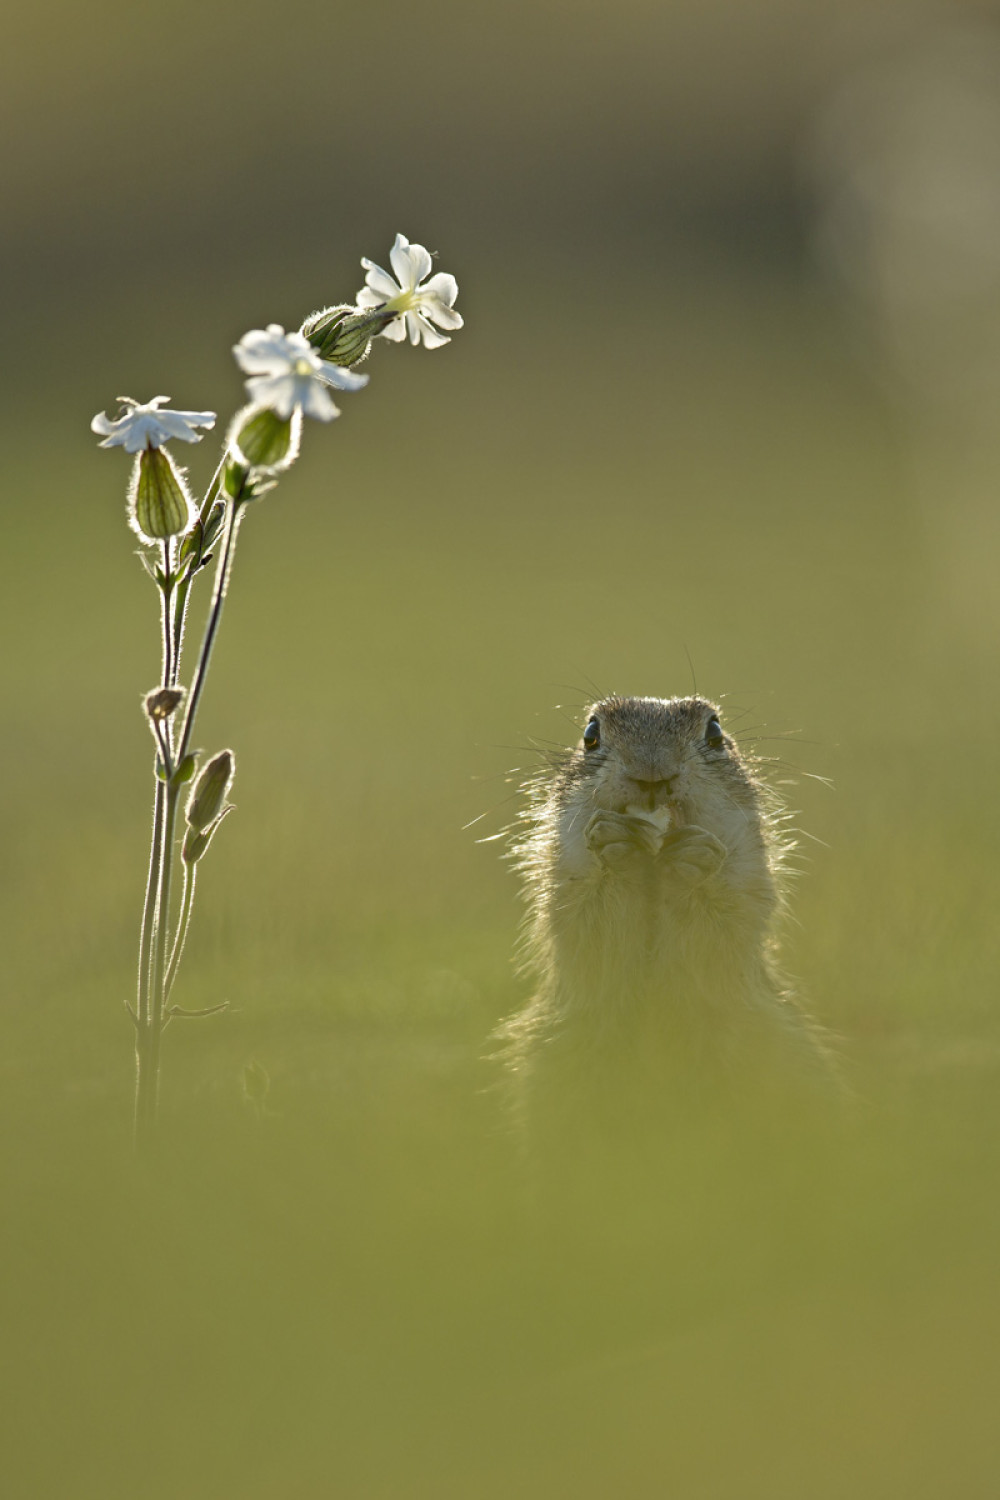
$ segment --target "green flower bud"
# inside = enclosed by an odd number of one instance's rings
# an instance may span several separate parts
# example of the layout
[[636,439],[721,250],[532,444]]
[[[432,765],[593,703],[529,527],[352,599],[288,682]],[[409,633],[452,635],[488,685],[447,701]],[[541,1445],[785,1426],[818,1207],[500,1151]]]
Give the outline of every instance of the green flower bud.
[[202,540],[203,549],[213,545],[221,533],[225,517],[226,509],[223,500],[217,500],[210,509],[207,519],[201,518],[204,529]]
[[[298,455],[301,430],[301,411],[296,409],[289,419],[281,418],[271,409],[250,407],[237,414],[232,426],[229,440],[237,464],[250,469],[263,469],[272,472],[288,468]],[[227,489],[231,481],[227,467],[226,479]]]
[[246,464],[232,457],[227,460],[223,476],[223,485],[226,492],[232,499],[242,499],[245,493],[248,477],[250,470]]
[[181,856],[184,863],[189,866],[193,866],[201,859],[208,848],[215,830],[215,825],[206,832],[200,832],[189,826],[186,830],[181,851]]
[[219,817],[206,829],[202,831],[190,826],[186,830],[181,851],[181,856],[185,864],[192,867],[198,863],[207,850],[217,830],[228,814],[235,810],[233,804],[226,804]]
[[208,848],[214,829],[206,833],[188,827],[182,845],[181,856],[184,863],[190,866],[196,864],[201,858]]
[[216,540],[224,518],[225,506],[223,501],[217,500],[206,517],[199,515],[191,530],[187,532],[178,546],[176,558],[177,577],[182,577],[186,569],[192,576],[210,560],[211,554],[209,550]]
[[132,473],[128,499],[129,523],[144,543],[151,544],[186,532],[197,518],[197,509],[182,476],[166,449],[147,447],[139,453]]
[[186,820],[191,829],[198,833],[203,833],[211,828],[223,813],[227,796],[231,788],[235,770],[234,755],[229,749],[216,754],[206,765],[196,781],[186,809]]
[[397,315],[382,308],[362,312],[350,305],[340,305],[312,315],[303,325],[301,331],[322,359],[341,366],[350,366],[362,361],[368,354],[371,342]]

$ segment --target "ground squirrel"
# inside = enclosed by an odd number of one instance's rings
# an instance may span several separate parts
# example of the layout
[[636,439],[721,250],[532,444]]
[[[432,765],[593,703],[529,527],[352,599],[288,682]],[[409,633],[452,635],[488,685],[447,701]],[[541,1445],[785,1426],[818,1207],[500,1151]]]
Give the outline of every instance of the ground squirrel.
[[782,903],[781,872],[790,846],[777,798],[760,781],[723,728],[717,705],[697,696],[671,699],[610,697],[591,706],[579,745],[527,786],[528,806],[512,850],[528,904],[522,965],[539,980],[536,995],[498,1032],[519,1108],[528,1114],[569,1112],[601,1129],[602,1111],[617,1123],[629,1115],[638,1119],[719,1088],[728,1092],[763,1072],[830,1078],[833,1064],[821,1033],[798,1006],[775,962],[774,919]]

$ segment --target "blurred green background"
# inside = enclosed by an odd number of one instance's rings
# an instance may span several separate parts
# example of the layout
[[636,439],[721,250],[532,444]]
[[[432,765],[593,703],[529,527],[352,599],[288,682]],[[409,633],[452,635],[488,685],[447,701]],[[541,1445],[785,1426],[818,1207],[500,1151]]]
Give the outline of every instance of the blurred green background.
[[[2,864],[5,1493],[22,1500],[254,1500],[266,1497],[983,1497],[996,1494],[999,1354],[996,683],[1000,340],[1000,20],[995,5],[785,0],[460,4],[72,6],[56,2],[7,17],[0,92],[4,216]],[[793,1120],[778,1142],[691,1134],[649,1180],[594,1181],[540,1205],[497,1127],[486,1036],[527,994],[509,966],[520,906],[495,842],[542,750],[574,740],[581,708],[596,693],[685,694],[697,683],[783,785],[804,835],[786,955],[818,1015],[841,1034],[862,1104],[845,1133]],[[381,346],[334,428],[308,430],[300,464],[248,520],[196,740],[237,750],[237,807],[205,866],[178,999],[232,1011],[165,1036],[161,1161],[143,1173],[130,1160],[133,965],[148,839],[150,750],[138,703],[159,669],[155,601],[124,524],[125,458],[97,450],[87,422],[120,392],[230,414],[242,395],[229,347],[247,330],[352,297],[362,253],[384,264],[396,231],[429,245],[458,280],[466,328],[441,352]],[[244,1097],[243,1070],[255,1062],[271,1081],[263,1113]],[[201,484],[215,464],[211,441],[183,455]]]

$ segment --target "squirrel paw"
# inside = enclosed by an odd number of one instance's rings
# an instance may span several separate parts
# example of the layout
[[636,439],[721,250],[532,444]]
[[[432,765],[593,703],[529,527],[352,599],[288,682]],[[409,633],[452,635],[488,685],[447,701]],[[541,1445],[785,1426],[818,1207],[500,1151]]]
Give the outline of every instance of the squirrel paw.
[[701,827],[689,824],[668,834],[663,845],[663,855],[674,872],[687,883],[693,886],[700,885],[718,872],[726,857],[726,847],[717,837]]
[[658,829],[646,819],[602,809],[592,815],[585,829],[585,840],[588,848],[605,864],[617,864],[637,853],[657,854],[663,838]]

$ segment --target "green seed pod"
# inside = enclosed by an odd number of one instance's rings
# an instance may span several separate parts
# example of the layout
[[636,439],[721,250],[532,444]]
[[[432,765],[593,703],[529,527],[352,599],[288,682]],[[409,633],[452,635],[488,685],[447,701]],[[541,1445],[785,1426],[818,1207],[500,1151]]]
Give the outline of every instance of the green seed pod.
[[[283,419],[270,409],[250,407],[237,414],[231,430],[230,443],[237,463],[249,469],[279,470],[289,467],[298,454],[301,429],[301,411],[296,410],[290,419]],[[228,488],[229,476],[227,468],[226,480]]]
[[181,474],[164,448],[147,447],[138,454],[131,478],[128,501],[129,522],[142,541],[149,544],[185,533],[197,518],[197,509]]

